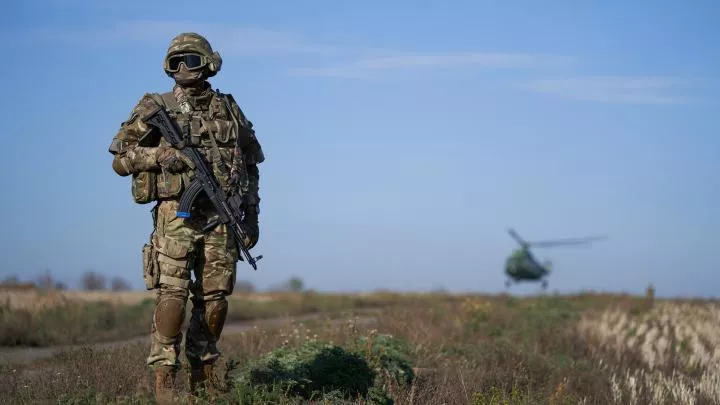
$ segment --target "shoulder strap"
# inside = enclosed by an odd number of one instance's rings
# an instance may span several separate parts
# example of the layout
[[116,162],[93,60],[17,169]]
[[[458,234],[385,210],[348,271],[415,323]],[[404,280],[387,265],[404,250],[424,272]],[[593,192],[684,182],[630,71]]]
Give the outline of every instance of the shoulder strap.
[[155,102],[169,110],[174,111],[179,110],[179,106],[175,97],[172,92],[166,92],[161,94],[155,93],[150,93],[150,96]]
[[160,95],[164,103],[164,105],[167,109],[175,111],[179,110],[179,105],[175,96],[173,92],[166,92]]

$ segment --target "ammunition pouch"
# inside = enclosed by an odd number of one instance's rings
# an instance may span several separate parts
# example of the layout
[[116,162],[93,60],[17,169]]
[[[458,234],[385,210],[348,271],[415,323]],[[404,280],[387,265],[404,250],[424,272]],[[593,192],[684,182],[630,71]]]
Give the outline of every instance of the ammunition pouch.
[[158,252],[151,243],[146,243],[143,247],[142,251],[143,265],[143,276],[145,284],[147,290],[151,290],[157,288],[159,285],[160,274],[158,262]]
[[157,174],[156,178],[157,198],[172,198],[180,196],[183,190],[183,177],[181,173],[171,173],[164,171]]
[[[247,165],[253,165],[264,161],[264,155],[254,135],[252,125],[240,111],[233,110],[229,103],[235,103],[230,95],[223,96],[218,93],[211,102],[207,112],[189,114],[177,114],[178,104],[172,91],[161,94],[151,94],[152,104],[164,106],[181,128],[189,127],[189,146],[200,148],[211,166],[214,176],[223,190],[230,194],[247,194],[250,182]],[[135,203],[146,204],[153,201],[178,198],[188,185],[194,168],[189,164],[190,168],[184,173],[174,173],[152,170],[137,172],[132,175],[132,195]],[[148,130],[139,141],[139,145],[152,147],[163,141],[157,139],[157,131]],[[110,147],[117,149],[122,146],[117,142]],[[239,156],[235,156],[235,146],[239,147]]]
[[237,135],[232,121],[218,119],[211,121],[205,121],[203,124],[211,137],[212,136],[220,145],[227,147],[233,147],[235,142],[234,139]]
[[190,246],[177,240],[166,237],[156,237],[153,242],[158,253],[157,262],[163,265],[164,271],[159,276],[158,283],[165,284],[183,288],[188,288],[190,283],[189,265]]
[[151,171],[145,171],[132,174],[131,191],[135,203],[144,204],[161,199],[174,198],[178,197],[182,194],[184,181],[182,173],[157,172]]
[[216,119],[211,121],[202,120],[202,125],[206,136],[201,144],[207,150],[206,154],[206,158],[211,165],[214,177],[216,178],[221,188],[227,193],[231,191],[231,163],[234,158],[235,139],[238,135],[232,122],[220,119]]
[[132,176],[131,191],[134,201],[139,204],[146,204],[157,199],[158,195],[157,182],[157,173],[148,171],[134,173]]

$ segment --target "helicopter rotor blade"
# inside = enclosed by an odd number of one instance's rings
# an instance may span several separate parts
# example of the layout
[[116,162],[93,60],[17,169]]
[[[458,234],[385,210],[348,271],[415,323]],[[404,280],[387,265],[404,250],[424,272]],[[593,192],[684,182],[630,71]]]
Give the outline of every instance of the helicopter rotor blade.
[[530,242],[529,245],[535,247],[552,247],[557,246],[580,245],[585,245],[595,241],[604,240],[608,237],[604,235],[599,235],[597,236],[592,236],[580,238],[570,238],[547,241],[534,242]]
[[517,234],[513,228],[509,228],[508,231],[508,232],[513,239],[519,244],[522,246],[528,246],[529,244],[525,241]]

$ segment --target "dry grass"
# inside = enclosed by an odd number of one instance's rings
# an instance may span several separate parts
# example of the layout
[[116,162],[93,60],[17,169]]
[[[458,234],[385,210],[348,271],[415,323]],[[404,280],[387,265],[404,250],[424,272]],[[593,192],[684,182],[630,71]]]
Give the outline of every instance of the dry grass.
[[[145,334],[149,329],[155,295],[149,292],[112,293],[108,292],[62,292],[52,291],[3,291],[0,297],[0,346],[42,346],[99,342],[129,338]],[[237,294],[230,297],[229,322],[293,315],[297,315],[341,309],[364,308],[390,304],[399,298],[393,295],[361,296],[333,294],[307,293]],[[188,304],[188,316],[192,305]]]
[[[78,301],[70,293],[59,290],[39,290],[33,289],[18,290],[0,289],[0,302],[6,308],[10,310],[24,310],[33,313],[39,312],[57,307],[62,306],[71,301]],[[116,298],[112,298],[104,301],[112,301]]]
[[720,403],[720,303],[659,302],[649,311],[634,314],[630,311],[614,308],[601,313],[586,316],[578,326],[580,331],[595,342],[598,350],[606,353],[617,362],[634,362],[635,366],[617,370],[611,361],[606,367],[613,372],[611,379],[616,403],[635,404],[642,396],[651,396],[656,404],[670,404],[681,403],[691,405],[698,403]]
[[[113,304],[130,306],[139,304],[146,299],[154,299],[154,291],[123,291],[119,292],[101,291],[52,290],[39,290],[34,288],[18,289],[0,288],[0,301],[13,309],[23,309],[33,311],[39,311],[65,303],[69,301],[76,302],[108,302]],[[269,302],[286,295],[282,293],[237,293],[232,296],[238,299],[255,302]]]
[[[505,296],[477,296],[403,295],[390,294],[383,296],[365,296],[363,304],[382,305],[387,309],[374,315],[374,320],[353,313],[302,322],[289,320],[275,328],[258,327],[241,333],[228,333],[221,340],[230,383],[239,374],[232,364],[244,365],[281,346],[298,346],[313,339],[348,346],[359,337],[390,334],[407,342],[416,376],[411,386],[405,387],[384,381],[382,387],[397,404],[471,404],[475,405],[576,404],[718,404],[717,389],[717,327],[718,303],[685,303],[657,300],[653,310],[637,313],[643,300],[625,296],[586,294],[567,297],[540,297],[519,299]],[[23,366],[8,365],[1,369],[0,390],[9,403],[97,404],[102,403],[152,403],[144,361],[147,348],[145,344],[136,344],[113,350],[83,350],[64,353],[52,359]],[[237,383],[220,398],[202,398],[198,403],[235,404],[267,403],[292,404],[301,402],[280,392]],[[312,301],[330,314],[333,303],[356,302],[357,296],[344,301],[332,296],[323,303],[318,295]],[[284,298],[296,304],[311,299],[293,295]],[[187,389],[186,375],[182,374],[178,389]]]

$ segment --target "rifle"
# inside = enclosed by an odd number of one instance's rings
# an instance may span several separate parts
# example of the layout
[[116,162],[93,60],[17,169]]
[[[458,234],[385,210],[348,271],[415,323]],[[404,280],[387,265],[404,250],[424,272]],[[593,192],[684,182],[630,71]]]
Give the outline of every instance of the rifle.
[[238,249],[252,267],[257,270],[256,262],[264,256],[260,255],[254,258],[244,244],[246,234],[241,225],[242,211],[242,195],[234,194],[228,197],[221,188],[212,171],[199,151],[194,148],[186,148],[186,144],[176,123],[169,116],[164,108],[160,106],[142,121],[157,128],[168,143],[186,155],[193,164],[195,173],[194,178],[189,186],[182,194],[176,216],[182,218],[187,218],[191,216],[190,210],[195,200],[202,190],[204,191],[218,213],[218,217],[205,226],[203,231],[208,231],[220,223],[225,224],[237,241]]

